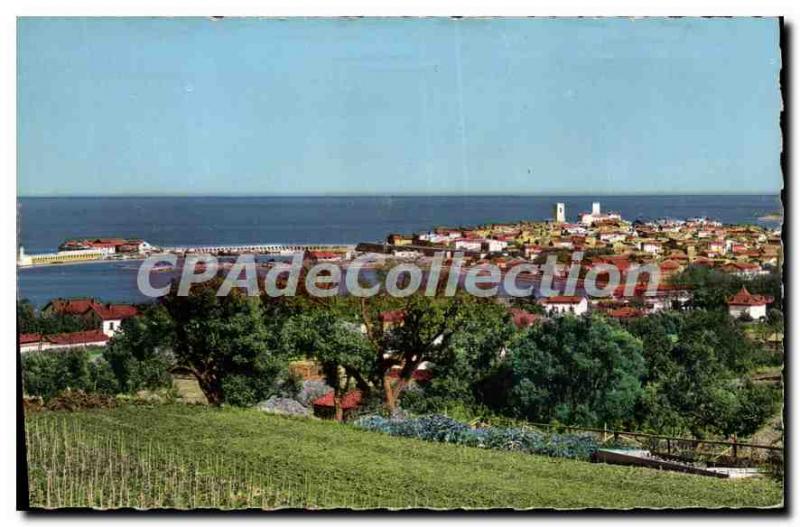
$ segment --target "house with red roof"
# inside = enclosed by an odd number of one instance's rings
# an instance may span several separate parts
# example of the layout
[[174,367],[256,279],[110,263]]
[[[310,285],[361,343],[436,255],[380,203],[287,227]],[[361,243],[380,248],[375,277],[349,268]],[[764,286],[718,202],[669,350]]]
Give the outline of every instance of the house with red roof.
[[683,270],[684,266],[679,261],[671,259],[667,259],[659,264],[661,279],[665,279],[673,276],[679,273]]
[[38,333],[22,333],[18,335],[18,340],[19,348],[20,352],[36,351],[40,350],[42,345],[43,339],[42,335]]
[[85,298],[63,299],[59,298],[53,300],[44,306],[42,312],[49,315],[55,314],[62,315],[67,315],[82,316],[94,307],[98,303],[92,298]]
[[105,346],[110,337],[101,330],[89,330],[85,331],[49,335],[44,338],[49,344],[44,347],[44,349],[61,349],[94,346]]
[[143,240],[138,239],[108,238],[80,239],[67,240],[59,246],[59,250],[65,251],[86,250],[91,250],[98,251],[107,256],[119,253],[142,253],[153,248],[150,244]]
[[534,258],[543,252],[544,248],[537,244],[525,244],[523,247],[523,253],[526,258],[532,259]]
[[729,314],[735,318],[739,318],[746,314],[751,318],[755,320],[766,318],[766,306],[774,301],[772,297],[764,295],[753,295],[743,286],[740,291],[727,300]]
[[341,259],[342,255],[339,253],[331,251],[307,251],[305,257],[309,261],[313,263],[320,262],[332,262]]
[[75,299],[56,299],[48,303],[43,309],[43,313],[78,316],[94,322],[106,336],[111,337],[121,329],[122,321],[138,315],[138,310],[135,306],[123,304],[103,304],[91,298],[79,298]]
[[588,302],[586,297],[580,296],[552,296],[541,299],[541,303],[548,314],[554,315],[569,313],[579,316],[588,311]]
[[121,330],[121,325],[124,320],[138,315],[138,311],[135,306],[120,304],[108,304],[104,305],[100,304],[95,306],[92,311],[99,320],[103,333],[110,337],[114,336],[114,334]]
[[91,330],[50,335],[43,335],[36,333],[24,333],[19,335],[18,339],[20,352],[25,352],[51,350],[59,350],[92,347],[104,347],[110,339],[101,329]]
[[765,274],[759,264],[751,262],[738,262],[738,261],[723,265],[721,270],[745,278],[751,278],[761,274]]
[[[360,390],[354,389],[341,396],[340,404],[344,421],[348,420],[353,417],[362,403],[363,398],[363,394]],[[312,404],[315,417],[330,419],[336,418],[335,417],[334,390],[331,390],[324,395],[314,400]]]

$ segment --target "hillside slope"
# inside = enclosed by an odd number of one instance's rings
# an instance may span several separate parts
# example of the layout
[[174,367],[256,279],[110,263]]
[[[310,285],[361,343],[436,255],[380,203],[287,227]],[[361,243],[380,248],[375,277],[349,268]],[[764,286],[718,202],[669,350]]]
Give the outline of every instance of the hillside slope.
[[765,507],[782,503],[782,486],[770,480],[723,480],[636,468],[622,467],[395,438],[334,423],[266,415],[257,411],[171,405],[155,407],[128,407],[67,413],[30,414],[26,421],[29,449],[31,505],[41,507],[200,507],[423,508],[496,508]]

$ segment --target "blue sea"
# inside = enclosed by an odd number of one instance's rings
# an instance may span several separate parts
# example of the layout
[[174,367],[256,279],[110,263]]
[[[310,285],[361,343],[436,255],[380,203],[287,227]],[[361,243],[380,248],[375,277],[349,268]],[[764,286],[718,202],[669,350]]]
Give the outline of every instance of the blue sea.
[[[774,195],[702,195],[696,196],[520,196],[420,197],[139,197],[45,198],[20,198],[18,213],[18,243],[29,253],[52,252],[67,238],[110,237],[140,238],[159,246],[195,246],[222,244],[285,243],[352,243],[383,240],[389,232],[408,233],[426,230],[438,225],[463,226],[522,220],[542,220],[551,218],[554,202],[565,202],[568,219],[590,210],[592,201],[600,201],[604,210],[619,212],[628,220],[706,216],[727,223],[777,224],[758,221],[760,216],[782,210],[780,198]],[[22,269],[18,271],[18,298],[26,298],[39,307],[55,297],[92,296],[106,301],[141,302],[149,300],[136,289],[136,262],[105,262]]]

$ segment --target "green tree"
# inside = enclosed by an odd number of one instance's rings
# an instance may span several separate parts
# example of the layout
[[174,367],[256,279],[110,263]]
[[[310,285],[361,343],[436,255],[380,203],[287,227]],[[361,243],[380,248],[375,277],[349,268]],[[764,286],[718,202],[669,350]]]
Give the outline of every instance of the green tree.
[[[365,328],[367,338],[372,345],[374,361],[374,381],[382,385],[386,406],[389,411],[394,411],[397,405],[398,396],[409,383],[413,374],[424,361],[436,363],[446,359],[451,350],[452,339],[460,327],[463,307],[472,298],[460,295],[453,297],[427,297],[421,294],[416,294],[402,299],[389,299],[376,303],[374,297],[369,304],[366,299],[362,299],[362,322]],[[395,324],[387,324],[381,321],[380,314],[387,306],[393,304],[395,310],[403,312],[403,320]],[[396,381],[389,374],[396,367],[400,367]]]
[[779,270],[774,270],[767,274],[747,279],[715,269],[702,266],[690,265],[681,273],[671,279],[671,283],[687,287],[692,292],[691,306],[697,308],[711,310],[725,309],[727,299],[745,286],[751,293],[771,296],[774,300],[773,307],[782,311],[782,277]]
[[295,316],[289,319],[283,329],[281,339],[286,352],[291,355],[301,354],[319,361],[327,384],[333,389],[335,419],[340,421],[344,418],[340,400],[353,381],[364,391],[370,391],[364,374],[371,368],[374,351],[358,324],[345,320],[330,309],[319,308]]
[[408,398],[409,408],[419,412],[437,412],[453,406],[482,407],[498,408],[504,406],[506,390],[501,385],[505,378],[503,353],[516,333],[507,309],[491,300],[474,299],[461,305],[458,328],[451,340],[451,344],[430,367],[432,379],[423,385],[420,391],[410,393],[403,401],[404,409]]
[[28,299],[22,299],[17,302],[17,323],[18,333],[36,333],[40,331],[38,320],[34,307]]
[[638,414],[640,426],[656,432],[674,434],[690,433],[695,436],[745,434],[768,418],[773,410],[772,404],[751,404],[765,395],[761,387],[751,388],[739,380],[755,363],[759,349],[747,336],[740,322],[733,319],[724,311],[693,310],[685,313],[667,312],[643,318],[629,324],[628,329],[643,341],[647,370],[645,391]]
[[22,357],[23,388],[26,394],[41,397],[48,399],[67,389],[79,390],[94,392],[115,393],[117,384],[109,377],[109,371],[102,362],[98,363],[91,361],[86,349],[70,349],[55,352],[47,351],[26,353]]
[[108,364],[116,379],[119,388],[122,392],[133,393],[143,389],[155,389],[169,386],[172,382],[168,371],[175,361],[172,352],[173,345],[174,325],[166,309],[159,305],[146,307],[140,316],[127,319],[122,323],[122,331],[116,334],[104,349],[103,357]]
[[516,416],[535,421],[548,421],[555,419],[561,422],[595,425],[606,423],[613,426],[621,426],[633,422],[635,409],[642,395],[641,380],[645,372],[641,341],[614,323],[609,322],[600,317],[574,317],[566,316],[550,320],[533,328],[521,338],[515,341],[509,352],[513,377],[508,404],[508,411]]
[[235,289],[225,296],[215,296],[221,282],[219,278],[193,286],[188,296],[178,296],[176,287],[161,301],[173,323],[172,345],[176,364],[192,372],[210,403],[217,405],[225,401],[225,377],[236,376],[246,378],[252,387],[254,398],[260,398],[270,394],[277,384],[285,365],[265,318],[264,308],[259,298],[249,297],[239,289]]

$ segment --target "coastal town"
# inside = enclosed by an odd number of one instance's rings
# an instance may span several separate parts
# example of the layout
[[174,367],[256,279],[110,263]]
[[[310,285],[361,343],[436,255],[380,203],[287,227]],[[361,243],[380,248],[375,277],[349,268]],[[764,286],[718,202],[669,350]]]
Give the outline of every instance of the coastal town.
[[490,260],[504,268],[560,251],[583,251],[592,258],[592,263],[612,263],[624,271],[632,263],[658,263],[663,276],[672,276],[691,264],[711,267],[744,277],[752,277],[768,273],[781,265],[781,233],[779,229],[770,230],[756,225],[727,225],[705,218],[691,218],[683,220],[627,221],[617,212],[601,212],[601,202],[593,202],[591,212],[581,212],[576,222],[568,222],[563,202],[555,204],[552,221],[497,224],[465,228],[438,227],[429,232],[414,234],[390,234],[384,244],[359,244],[358,250],[386,253],[402,258],[411,258],[443,251],[451,255],[457,251],[463,252],[475,262]]
[[[422,267],[429,266],[435,254],[450,259],[457,253],[464,256],[464,269],[480,268],[491,263],[505,273],[519,265],[545,261],[552,254],[564,263],[577,251],[582,253],[580,277],[596,264],[615,266],[624,284],[630,270],[637,266],[656,264],[661,272],[655,294],[648,294],[645,284],[637,284],[631,297],[620,284],[609,296],[591,297],[579,286],[576,294],[547,296],[536,299],[545,314],[554,316],[569,313],[579,316],[593,310],[615,319],[633,319],[667,309],[683,309],[691,299],[692,287],[673,283],[672,279],[692,265],[713,269],[746,280],[779,271],[782,261],[781,230],[751,225],[727,225],[705,218],[629,222],[616,212],[602,212],[601,202],[593,202],[591,212],[580,212],[574,222],[568,222],[564,203],[555,203],[551,220],[486,225],[474,227],[438,227],[426,232],[411,234],[391,233],[383,243],[363,242],[353,246],[263,245],[162,249],[142,240],[103,238],[65,241],[56,255],[62,263],[119,258],[142,258],[149,255],[170,253],[185,256],[196,253],[230,256],[250,251],[286,256],[302,250],[306,265],[322,262],[337,262],[346,267],[353,258],[367,255],[383,264],[400,261],[414,261]],[[19,341],[21,351],[27,351],[104,345],[119,330],[122,320],[137,315],[137,307],[121,304],[103,304],[92,298],[54,299],[42,311],[76,316],[96,322],[96,329],[56,335],[20,334]],[[729,314],[735,318],[763,320],[775,298],[765,295],[751,294],[745,286],[727,299]],[[539,316],[519,308],[513,308],[512,315],[517,326],[532,324]],[[569,269],[565,264],[555,278],[562,286]],[[269,270],[271,263],[263,263],[261,268]],[[154,270],[174,269],[168,266]]]
[[[782,264],[782,243],[780,230],[751,225],[728,225],[706,218],[691,218],[683,220],[627,221],[618,212],[602,212],[601,202],[592,202],[591,212],[580,212],[574,222],[568,222],[564,203],[555,203],[551,221],[496,224],[465,228],[440,227],[419,234],[390,234],[384,244],[361,243],[357,247],[357,251],[369,251],[408,260],[425,260],[438,253],[451,257],[456,251],[464,254],[467,267],[494,264],[504,271],[529,262],[543,262],[552,254],[567,264],[570,253],[583,252],[582,275],[595,265],[605,264],[617,267],[623,284],[632,266],[656,264],[660,271],[660,281],[656,295],[645,296],[645,287],[636,287],[634,298],[623,298],[624,288],[620,287],[608,298],[593,299],[585,295],[553,296],[539,300],[548,313],[572,312],[580,315],[592,308],[600,310],[615,318],[635,318],[677,305],[685,305],[691,297],[691,289],[672,284],[671,280],[691,265],[714,269],[746,280],[778,271]],[[744,288],[729,300],[729,313],[735,317],[747,316],[757,319],[765,318],[767,306],[775,300],[768,296],[751,294]],[[564,265],[561,278],[569,272]]]

